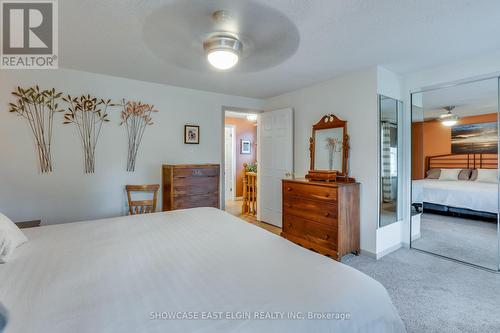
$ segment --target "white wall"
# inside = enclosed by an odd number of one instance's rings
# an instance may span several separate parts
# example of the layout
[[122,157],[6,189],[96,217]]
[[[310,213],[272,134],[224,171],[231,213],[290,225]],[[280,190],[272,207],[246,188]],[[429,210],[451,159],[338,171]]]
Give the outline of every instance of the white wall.
[[[122,215],[126,212],[126,200],[123,186],[127,184],[161,183],[161,165],[165,163],[220,163],[222,155],[222,129],[221,114],[222,106],[261,109],[264,104],[262,100],[231,96],[100,75],[72,70],[61,69],[56,71],[1,71],[0,77],[0,211],[16,221],[22,221],[41,218],[43,224],[50,224]],[[124,98],[155,104],[160,112],[154,115],[155,124],[146,130],[134,173],[126,172],[127,144],[126,128],[118,126],[120,109],[110,110],[111,122],[104,125],[97,148],[96,174],[86,176],[83,172],[82,151],[74,125],[62,125],[62,114],[57,115],[53,140],[53,173],[40,175],[32,135],[25,120],[8,112],[8,102],[15,101],[10,93],[16,86],[31,86],[36,84],[43,88],[54,88],[73,95],[88,93],[96,96],[116,100]],[[201,125],[201,145],[183,145],[183,126],[188,123]]]
[[481,56],[480,57],[459,62],[436,67],[406,75],[404,79],[405,91],[405,96],[409,101],[409,92],[425,87],[443,84],[481,76],[500,72],[500,52]]
[[348,133],[350,137],[350,176],[355,177],[361,184],[361,247],[364,252],[376,253],[377,206],[378,208],[377,194],[377,68],[372,68],[355,72],[309,87],[268,99],[266,109],[275,109],[289,107],[293,107],[295,122],[294,136],[295,175],[301,177],[305,175],[309,168],[309,139],[311,135],[312,125],[319,121],[323,115],[332,113],[344,120],[348,120]]

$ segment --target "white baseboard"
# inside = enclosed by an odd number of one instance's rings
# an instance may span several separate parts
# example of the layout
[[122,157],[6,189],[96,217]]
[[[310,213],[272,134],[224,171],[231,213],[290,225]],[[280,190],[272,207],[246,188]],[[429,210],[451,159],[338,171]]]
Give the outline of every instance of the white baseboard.
[[403,247],[403,245],[404,244],[400,243],[386,249],[385,250],[378,253],[377,252],[376,258],[377,260],[388,254],[389,254]]
[[375,253],[365,250],[361,249],[360,252],[360,254],[366,256],[370,257],[374,259],[377,259],[377,255]]
[[378,253],[373,253],[373,252],[361,249],[361,254],[377,260],[381,259],[382,257],[395,251],[403,247],[404,246],[401,242],[400,244],[397,244],[385,250]]

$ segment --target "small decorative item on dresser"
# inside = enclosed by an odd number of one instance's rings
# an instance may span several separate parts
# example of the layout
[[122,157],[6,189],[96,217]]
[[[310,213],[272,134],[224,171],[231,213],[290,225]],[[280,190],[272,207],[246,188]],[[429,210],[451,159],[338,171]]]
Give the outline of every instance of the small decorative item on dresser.
[[220,166],[217,164],[206,164],[202,165],[163,165],[162,175],[163,197],[162,211],[167,211],[181,209],[200,207],[213,207],[220,208],[219,197],[219,188]]
[[184,143],[187,144],[199,144],[200,140],[200,129],[198,125],[185,125],[184,134]]
[[241,140],[240,145],[240,153],[243,154],[251,154],[251,141],[247,140]]

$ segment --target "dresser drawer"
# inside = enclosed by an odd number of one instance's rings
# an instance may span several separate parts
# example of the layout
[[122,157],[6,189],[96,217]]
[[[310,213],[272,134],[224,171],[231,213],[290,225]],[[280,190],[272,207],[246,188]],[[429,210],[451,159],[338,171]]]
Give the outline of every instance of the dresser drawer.
[[186,195],[195,195],[200,194],[213,193],[218,191],[219,181],[219,177],[193,177],[189,178],[180,178],[175,181],[173,185],[173,196]]
[[329,187],[316,185],[304,185],[299,183],[287,182],[283,182],[283,192],[285,197],[292,196],[298,196],[311,199],[318,200],[333,202],[337,202],[337,188],[333,187]]
[[179,196],[174,198],[174,209],[183,209],[201,207],[212,207],[219,208],[219,193],[211,193],[213,194],[197,195],[183,196]]
[[302,219],[302,218],[291,215],[284,215],[283,230],[284,232],[317,244],[321,246],[333,249],[337,249],[337,230],[334,228],[330,228],[322,224]]
[[173,171],[173,177],[176,178],[197,177],[205,177],[210,176],[212,177],[219,176],[219,168],[206,168],[200,167],[198,168],[195,167],[191,168],[174,168]]
[[328,203],[323,201],[306,199],[301,197],[289,196],[284,199],[284,211],[288,214],[300,217],[334,227],[337,227],[337,216],[338,212],[337,203]]

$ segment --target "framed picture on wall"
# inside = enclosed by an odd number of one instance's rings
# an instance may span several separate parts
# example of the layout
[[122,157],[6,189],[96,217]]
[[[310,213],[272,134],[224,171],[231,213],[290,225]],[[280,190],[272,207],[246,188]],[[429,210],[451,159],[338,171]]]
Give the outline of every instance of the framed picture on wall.
[[240,149],[240,153],[243,154],[251,154],[251,141],[247,140],[241,140]]
[[195,125],[185,125],[184,132],[184,143],[187,144],[199,144],[200,138],[200,130],[199,126]]

